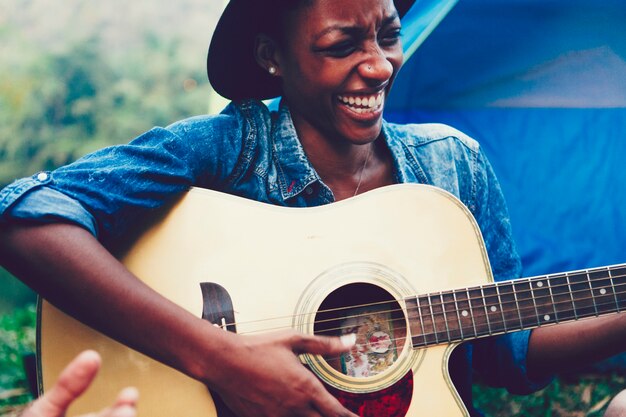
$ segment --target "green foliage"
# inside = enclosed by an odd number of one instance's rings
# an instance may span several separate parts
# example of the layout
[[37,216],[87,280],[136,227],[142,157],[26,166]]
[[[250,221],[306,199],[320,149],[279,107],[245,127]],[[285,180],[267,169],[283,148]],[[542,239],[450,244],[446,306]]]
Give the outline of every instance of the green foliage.
[[32,354],[35,350],[36,318],[36,308],[33,304],[23,308],[17,309],[11,314],[0,316],[0,416],[14,407],[25,403],[31,399],[30,393],[23,364],[23,357],[28,354]]
[[113,66],[106,47],[97,34],[60,50],[38,54],[36,50],[23,50],[22,61],[1,65],[11,66],[12,70],[1,71],[4,75],[0,83],[0,185],[5,185],[14,179],[32,174],[40,170],[49,170],[72,161],[86,153],[108,145],[127,142],[140,133],[155,125],[166,125],[176,120],[207,111],[209,89],[200,87],[205,77],[203,68],[191,70],[182,65],[180,41],[175,39],[163,40],[152,34],[146,34],[143,47],[136,52],[117,58],[122,62]]
[[0,267],[0,316],[10,313],[18,306],[24,306],[36,302],[36,296],[34,292],[19,280],[15,278],[7,271]]
[[496,389],[480,385],[474,385],[473,390],[476,405],[484,412],[487,417],[521,417],[525,416],[546,417],[601,417],[611,399],[624,388],[625,377],[615,374],[611,375],[597,374],[580,374],[576,375],[568,375],[557,378],[543,390],[526,396],[511,395],[503,389]]

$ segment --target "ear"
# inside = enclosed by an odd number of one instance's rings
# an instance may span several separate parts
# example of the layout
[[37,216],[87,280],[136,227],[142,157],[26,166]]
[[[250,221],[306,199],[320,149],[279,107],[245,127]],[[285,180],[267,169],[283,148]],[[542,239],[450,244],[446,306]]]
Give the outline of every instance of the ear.
[[256,61],[262,68],[270,74],[276,76],[280,76],[280,69],[278,51],[277,45],[275,41],[267,35],[263,33],[256,35],[254,51]]

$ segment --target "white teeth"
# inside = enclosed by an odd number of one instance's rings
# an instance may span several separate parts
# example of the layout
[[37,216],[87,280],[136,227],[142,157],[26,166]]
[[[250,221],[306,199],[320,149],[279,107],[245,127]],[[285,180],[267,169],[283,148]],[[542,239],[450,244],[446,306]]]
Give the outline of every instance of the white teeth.
[[350,96],[350,97],[339,95],[338,98],[341,102],[347,105],[354,111],[359,114],[363,113],[370,112],[377,109],[382,105],[384,98],[384,92],[382,91],[374,95],[368,97],[356,96]]

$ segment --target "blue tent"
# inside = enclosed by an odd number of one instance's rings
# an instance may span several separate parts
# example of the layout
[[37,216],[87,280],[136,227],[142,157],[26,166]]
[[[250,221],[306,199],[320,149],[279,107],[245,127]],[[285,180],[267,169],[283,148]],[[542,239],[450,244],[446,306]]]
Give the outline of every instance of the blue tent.
[[498,175],[508,202],[518,248],[523,260],[525,277],[626,262],[626,165],[621,162],[626,153],[626,2],[622,0],[492,0],[418,1],[405,20],[408,53],[414,51],[399,76],[387,106],[386,119],[400,122],[439,122],[451,125],[474,137],[482,144]]

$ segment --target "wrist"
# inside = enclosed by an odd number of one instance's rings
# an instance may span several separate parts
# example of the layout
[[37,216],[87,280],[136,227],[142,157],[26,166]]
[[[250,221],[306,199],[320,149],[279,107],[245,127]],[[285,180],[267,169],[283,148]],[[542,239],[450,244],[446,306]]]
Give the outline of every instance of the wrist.
[[205,320],[202,320],[202,325],[197,333],[197,343],[193,343],[198,347],[189,350],[182,358],[183,363],[182,366],[186,374],[208,386],[213,386],[215,383],[223,378],[224,369],[233,355],[239,345],[238,336],[233,333],[225,331]]

